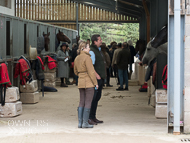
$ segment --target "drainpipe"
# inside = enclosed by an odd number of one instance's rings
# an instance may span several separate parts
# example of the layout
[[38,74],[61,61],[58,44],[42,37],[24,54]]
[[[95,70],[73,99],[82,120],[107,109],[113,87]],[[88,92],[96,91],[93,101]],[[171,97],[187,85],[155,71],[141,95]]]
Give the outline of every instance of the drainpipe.
[[78,31],[78,35],[79,35],[79,31],[78,20],[78,2],[76,2],[76,30]]
[[180,92],[180,79],[181,75],[180,68],[180,63],[181,55],[180,51],[181,41],[180,42],[181,36],[181,23],[180,6],[180,0],[174,0],[174,64],[175,62],[174,71],[174,125],[173,134],[177,135],[180,134]]

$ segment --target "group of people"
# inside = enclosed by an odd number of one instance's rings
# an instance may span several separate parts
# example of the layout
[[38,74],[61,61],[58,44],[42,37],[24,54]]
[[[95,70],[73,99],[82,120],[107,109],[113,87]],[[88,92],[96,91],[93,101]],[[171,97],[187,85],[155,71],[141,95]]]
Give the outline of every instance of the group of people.
[[[108,52],[110,56],[111,60],[110,74],[112,77],[114,72],[114,77],[118,78],[117,79],[117,84],[121,86],[115,90],[128,90],[128,79],[131,79],[132,72],[132,65],[134,62],[134,57],[136,54],[135,47],[134,49],[133,44],[131,40],[127,41],[129,42],[120,43],[112,42],[110,47],[111,47]],[[125,88],[123,88],[123,84],[125,84]],[[113,73],[112,71],[113,69]]]
[[[66,73],[63,69],[65,67],[69,67],[69,61],[71,61],[71,65],[73,65],[74,79],[74,83],[78,85],[80,96],[80,100],[78,110],[78,128],[93,128],[93,126],[104,122],[97,119],[96,114],[98,103],[101,98],[102,90],[106,80],[106,87],[113,87],[110,84],[110,76],[112,76],[112,71],[114,71],[114,76],[118,78],[118,83],[121,86],[115,90],[128,90],[128,65],[130,65],[130,73],[132,73],[132,63],[134,62],[135,50],[133,46],[131,41],[117,44],[116,42],[112,42],[111,46],[107,47],[105,43],[102,43],[102,39],[101,39],[100,35],[96,34],[91,37],[91,45],[89,38],[86,43],[86,41],[79,40],[78,43],[73,45],[72,51],[68,50],[68,46],[65,42],[61,45],[61,49],[58,52],[58,58],[57,56],[58,64],[58,75],[61,79],[61,86],[66,87],[64,80],[67,81],[69,71],[68,68]],[[125,80],[125,88],[122,87]]]

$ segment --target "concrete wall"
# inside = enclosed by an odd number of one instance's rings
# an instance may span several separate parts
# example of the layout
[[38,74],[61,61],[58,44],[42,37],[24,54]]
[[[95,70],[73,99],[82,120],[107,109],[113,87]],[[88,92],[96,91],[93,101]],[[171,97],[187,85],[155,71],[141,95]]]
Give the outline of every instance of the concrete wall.
[[3,7],[5,6],[0,6],[0,13],[8,15],[10,15],[14,16],[15,14],[15,1],[13,0],[8,0],[11,1],[11,8]]
[[184,133],[190,133],[190,103],[189,105],[190,101],[190,55],[189,57],[190,53],[190,15],[186,15],[185,18],[185,50],[184,48],[185,58],[184,56],[185,60],[184,63],[185,67],[184,74],[185,78],[184,79],[185,88],[184,103]]

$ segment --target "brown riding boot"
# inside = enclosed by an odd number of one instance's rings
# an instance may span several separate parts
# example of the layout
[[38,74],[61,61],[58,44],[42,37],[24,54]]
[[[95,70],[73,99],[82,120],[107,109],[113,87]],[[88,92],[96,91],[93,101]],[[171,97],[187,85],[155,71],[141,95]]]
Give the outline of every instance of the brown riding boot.
[[99,120],[96,118],[92,120],[94,121],[94,122],[98,124],[99,123],[103,123],[103,121]]
[[88,119],[88,123],[91,125],[96,125],[98,124],[91,119]]
[[76,80],[74,80],[70,83],[75,84],[76,84]]

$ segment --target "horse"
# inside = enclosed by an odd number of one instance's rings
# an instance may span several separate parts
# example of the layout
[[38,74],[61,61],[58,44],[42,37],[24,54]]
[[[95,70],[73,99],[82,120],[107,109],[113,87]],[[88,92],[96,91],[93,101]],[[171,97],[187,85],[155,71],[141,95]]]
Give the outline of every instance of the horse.
[[78,37],[77,35],[75,39],[72,39],[72,43],[74,44],[75,42],[78,46],[78,41],[80,40],[80,36],[78,34]]
[[147,47],[144,55],[142,59],[142,63],[145,64],[149,65],[151,61],[155,58],[156,58],[159,53],[162,53],[167,55],[167,44],[168,46],[167,39],[167,26],[164,26],[161,30],[147,45]]
[[149,65],[152,60],[157,57],[158,54],[162,53],[166,55],[167,55],[167,49],[168,43],[166,42],[167,43],[163,44],[156,48],[154,48],[150,45],[152,44],[150,43],[147,44],[147,48],[143,57],[142,62],[145,66],[145,64],[148,65]]
[[141,39],[139,39],[136,43],[135,49],[137,54],[139,52],[140,59],[142,59],[144,53],[146,49],[146,41]]
[[[148,79],[152,72],[153,79],[152,83],[153,81],[154,86],[157,86],[162,82],[161,79],[156,79],[156,75],[158,77],[160,77],[161,73],[157,73],[158,71],[158,64],[159,66],[160,64],[159,69],[161,69],[164,63],[159,63],[159,64],[155,61],[158,55],[158,54],[162,53],[166,55],[166,57],[168,52],[167,49],[168,45],[167,40],[167,25],[161,29],[161,30],[147,45],[147,47],[144,55],[142,59],[142,64],[147,65],[148,65],[148,68],[146,74],[146,79]],[[157,62],[159,62],[158,60]]]
[[45,51],[48,51],[49,50],[49,46],[48,46],[50,42],[49,35],[50,35],[50,31],[48,34],[46,34],[43,32],[44,41],[44,45]]
[[76,39],[77,43],[76,43],[78,46],[78,41],[80,40],[80,36],[78,36],[80,35],[76,36]]
[[37,37],[37,53],[40,54],[41,54],[41,52],[45,47],[45,51],[48,51],[49,50],[48,46],[49,48],[50,39],[49,38],[50,32],[47,34],[46,35],[43,31],[43,36],[41,36]]
[[56,41],[57,39],[56,48],[57,51],[57,48],[60,44],[61,40],[63,42],[67,42],[69,45],[71,42],[71,41],[64,33],[59,30],[59,31],[56,35]]
[[57,38],[59,43],[61,42],[59,41],[66,42],[69,44],[71,43],[71,41],[64,33],[59,30],[59,31],[56,35]]

